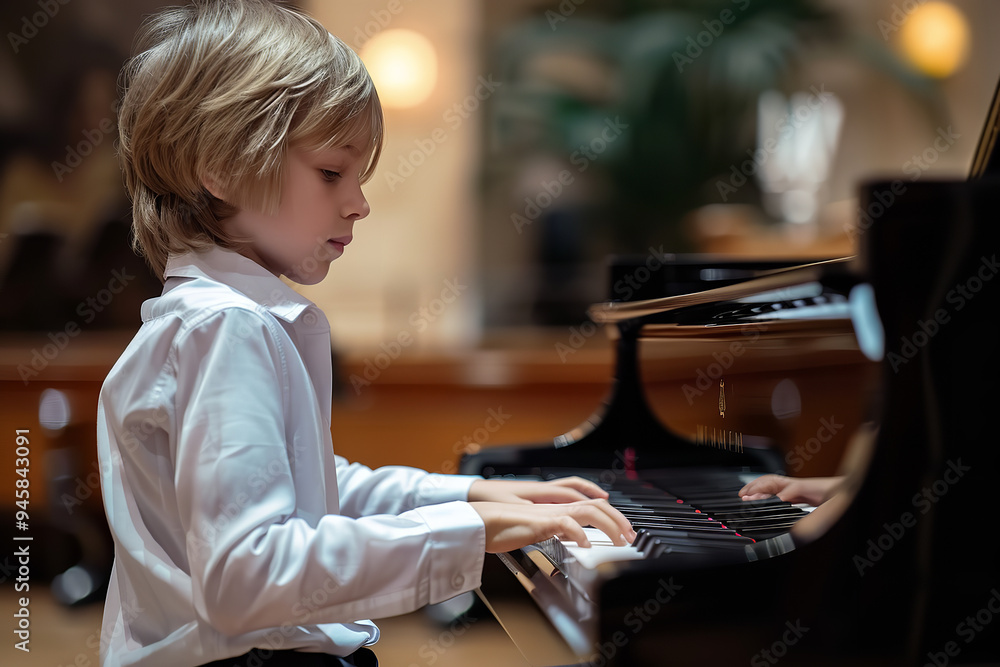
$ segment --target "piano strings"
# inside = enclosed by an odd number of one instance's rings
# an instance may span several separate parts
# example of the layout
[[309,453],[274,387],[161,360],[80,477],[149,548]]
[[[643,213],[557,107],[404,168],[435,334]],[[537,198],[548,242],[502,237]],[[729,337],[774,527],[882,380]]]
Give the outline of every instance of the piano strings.
[[707,446],[734,452],[744,452],[743,433],[738,431],[706,426],[699,424],[697,426],[695,442],[701,446]]

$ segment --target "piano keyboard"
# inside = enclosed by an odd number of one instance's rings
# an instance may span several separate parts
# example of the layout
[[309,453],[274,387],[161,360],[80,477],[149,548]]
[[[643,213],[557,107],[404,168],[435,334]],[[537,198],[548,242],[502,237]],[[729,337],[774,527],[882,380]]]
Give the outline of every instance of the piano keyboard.
[[[692,558],[700,561],[727,551],[747,552],[757,542],[784,534],[813,508],[803,505],[793,505],[776,498],[748,501],[739,499],[738,490],[758,475],[715,469],[672,469],[644,472],[642,479],[621,478],[610,484],[596,482],[609,493],[609,502],[627,517],[638,534],[632,546],[615,547],[606,535],[593,528],[585,529],[591,548],[584,548],[571,541],[550,540],[536,546],[561,573],[598,568],[603,563],[654,558]],[[546,478],[576,474],[587,478],[586,472],[549,471]]]
[[793,524],[808,513],[808,507],[792,505],[776,499],[741,501],[737,492],[758,474],[707,468],[678,468],[641,472],[641,480],[621,476],[610,484],[601,483],[590,471],[563,469],[542,469],[539,476],[502,476],[509,479],[547,479],[576,475],[593,481],[609,492],[609,501],[631,521],[638,535],[632,546],[616,546],[600,530],[590,527],[583,528],[591,544],[589,548],[554,538],[512,552],[497,554],[506,567],[517,578],[568,645],[579,657],[591,653],[598,589],[613,571],[631,561],[656,561],[666,567],[698,567],[758,560],[762,554],[775,555],[793,548],[785,535]]

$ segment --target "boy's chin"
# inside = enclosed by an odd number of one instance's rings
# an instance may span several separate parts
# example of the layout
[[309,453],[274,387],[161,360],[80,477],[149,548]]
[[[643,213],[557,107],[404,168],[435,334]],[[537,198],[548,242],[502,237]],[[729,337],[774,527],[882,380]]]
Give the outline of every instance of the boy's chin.
[[286,278],[295,283],[300,285],[307,286],[315,285],[321,282],[327,277],[329,270],[329,263],[321,263],[317,269],[304,275],[296,272],[287,272],[284,274]]

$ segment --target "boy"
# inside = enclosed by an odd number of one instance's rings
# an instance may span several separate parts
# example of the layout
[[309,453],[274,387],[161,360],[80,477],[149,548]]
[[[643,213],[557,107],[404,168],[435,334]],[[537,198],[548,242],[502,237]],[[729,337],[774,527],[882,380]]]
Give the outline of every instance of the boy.
[[106,604],[101,646],[103,666],[312,665],[376,664],[369,650],[379,631],[367,618],[404,613],[477,587],[485,552],[507,551],[554,535],[587,544],[581,525],[594,525],[622,545],[635,537],[630,525],[595,485],[576,478],[548,483],[490,481],[394,467],[372,470],[334,456],[330,432],[331,384],[330,328],[322,311],[278,279],[281,274],[300,284],[318,283],[353,238],[353,225],[370,212],[360,186],[373,172],[382,144],[382,114],[369,76],[355,54],[313,20],[291,8],[268,0],[203,0],[156,14],[140,32],[138,53],[125,69],[126,88],[119,115],[121,164],[133,206],[135,244],[164,282],[163,294],[142,304],[142,327],[109,374],[97,409],[103,497],[115,544],[115,562]]

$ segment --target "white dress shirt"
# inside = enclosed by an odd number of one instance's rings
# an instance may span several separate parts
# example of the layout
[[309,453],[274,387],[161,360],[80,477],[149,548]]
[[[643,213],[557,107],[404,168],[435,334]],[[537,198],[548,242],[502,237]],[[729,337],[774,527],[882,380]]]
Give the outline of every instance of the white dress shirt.
[[332,393],[331,342],[328,320],[317,307],[258,264],[234,252],[217,248],[169,258],[163,295],[143,303],[140,330],[110,372],[101,391],[98,410],[98,442],[104,503],[115,543],[115,561],[104,613],[100,664],[187,667],[245,653],[251,648],[298,649],[344,655],[378,639],[378,629],[367,618],[401,614],[478,587],[485,553],[485,528],[477,513],[464,501],[475,477],[431,474],[412,468],[391,466],[372,470],[334,455],[330,427]]

